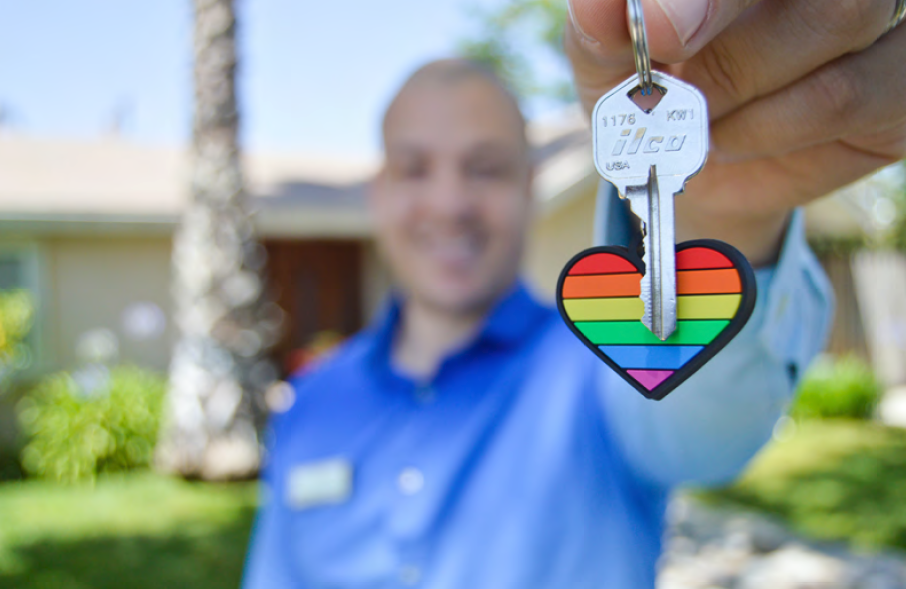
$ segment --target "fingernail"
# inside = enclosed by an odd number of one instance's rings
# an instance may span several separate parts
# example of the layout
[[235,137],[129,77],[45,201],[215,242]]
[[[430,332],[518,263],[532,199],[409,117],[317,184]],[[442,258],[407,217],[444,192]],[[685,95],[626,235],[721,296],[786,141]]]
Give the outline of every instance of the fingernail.
[[590,44],[597,45],[599,42],[585,32],[578,23],[573,8],[573,0],[568,0],[567,4],[569,20],[573,28],[583,42]]
[[679,38],[684,46],[695,35],[705,22],[710,8],[711,0],[657,0],[664,12],[671,22]]

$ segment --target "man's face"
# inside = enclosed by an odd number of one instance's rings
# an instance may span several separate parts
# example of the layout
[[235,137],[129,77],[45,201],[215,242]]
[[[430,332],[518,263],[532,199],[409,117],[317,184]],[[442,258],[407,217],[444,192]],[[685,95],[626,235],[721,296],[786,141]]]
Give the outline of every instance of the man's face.
[[378,242],[398,282],[408,296],[424,304],[452,313],[483,311],[516,278],[530,213],[531,171],[520,122],[513,105],[492,83],[477,77],[452,84],[421,83],[404,89],[388,114],[385,127],[386,164],[372,187],[371,202],[377,225]]

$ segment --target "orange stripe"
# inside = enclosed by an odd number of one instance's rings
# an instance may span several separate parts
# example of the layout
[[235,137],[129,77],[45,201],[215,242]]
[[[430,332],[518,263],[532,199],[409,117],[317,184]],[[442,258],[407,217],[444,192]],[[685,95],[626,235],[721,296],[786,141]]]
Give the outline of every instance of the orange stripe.
[[571,298],[628,297],[640,295],[640,287],[641,273],[627,274],[596,275],[588,276],[567,276],[564,281],[562,296],[565,299]]
[[724,270],[709,270],[683,271],[677,272],[677,295],[702,294],[728,294],[741,292],[741,284],[738,272],[734,268]]

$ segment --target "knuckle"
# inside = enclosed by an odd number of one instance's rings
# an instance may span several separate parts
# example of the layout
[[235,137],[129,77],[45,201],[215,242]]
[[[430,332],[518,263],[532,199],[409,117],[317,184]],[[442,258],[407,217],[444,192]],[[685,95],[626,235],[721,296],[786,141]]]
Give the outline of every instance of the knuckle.
[[[906,121],[893,129],[859,140],[858,145],[863,151],[867,151],[878,157],[883,158],[885,164],[892,164],[906,158]],[[856,143],[854,140],[849,143]]]
[[817,0],[815,13],[816,17],[824,21],[827,31],[834,34],[848,36],[862,32],[866,27],[871,25],[877,21],[877,3],[866,0],[835,0],[829,3],[823,0]]
[[741,102],[747,100],[751,94],[750,83],[746,75],[741,55],[735,53],[724,43],[716,39],[689,64],[692,69],[691,77],[704,79],[707,83],[702,86],[712,85],[727,95],[735,102]]
[[824,68],[815,75],[810,90],[810,99],[814,100],[814,104],[810,106],[820,119],[836,121],[854,119],[854,115],[864,107],[866,98],[860,78],[852,68],[843,67],[838,65]]

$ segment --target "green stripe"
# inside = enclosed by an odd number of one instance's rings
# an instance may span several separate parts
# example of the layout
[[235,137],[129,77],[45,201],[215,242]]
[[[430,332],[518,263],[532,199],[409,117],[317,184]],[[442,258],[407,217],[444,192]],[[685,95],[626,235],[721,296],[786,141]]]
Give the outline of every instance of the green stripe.
[[664,343],[656,337],[645,325],[638,321],[580,322],[576,322],[575,326],[595,345],[642,345],[663,344],[686,345],[707,345],[728,325],[729,321],[713,320],[715,321],[678,321],[676,330]]

